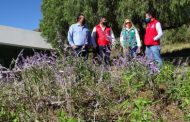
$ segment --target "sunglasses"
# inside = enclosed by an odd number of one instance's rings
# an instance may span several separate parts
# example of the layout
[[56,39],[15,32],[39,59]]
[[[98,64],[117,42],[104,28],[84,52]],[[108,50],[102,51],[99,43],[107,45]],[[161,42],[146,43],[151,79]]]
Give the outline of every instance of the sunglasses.
[[124,23],[127,24],[131,24],[131,22],[126,22],[128,23]]

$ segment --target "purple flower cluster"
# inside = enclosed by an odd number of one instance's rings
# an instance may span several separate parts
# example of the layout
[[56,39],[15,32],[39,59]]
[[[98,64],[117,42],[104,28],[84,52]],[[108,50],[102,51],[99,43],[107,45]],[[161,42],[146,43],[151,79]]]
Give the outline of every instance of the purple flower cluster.
[[146,57],[142,56],[137,56],[136,58],[130,59],[125,57],[125,58],[121,56],[116,59],[113,59],[113,62],[112,62],[114,66],[119,67],[129,67],[132,63],[137,62],[135,63],[139,63],[144,66],[145,66],[149,69],[151,73],[158,73],[160,71],[158,67],[155,62],[151,60],[147,60]]
[[21,50],[21,52],[18,56],[16,60],[14,69],[12,70],[20,70],[29,68],[33,66],[42,66],[40,65],[44,64],[53,65],[51,66],[55,65],[56,61],[56,59],[57,57],[55,52],[45,53],[34,52],[34,55],[32,56],[27,56],[26,59],[23,55],[23,53]]
[[4,67],[1,65],[0,66],[0,79],[4,79],[2,80],[7,81],[10,79],[14,79],[15,78],[15,74],[14,71]]
[[[35,66],[42,67],[42,69],[44,65],[50,66],[52,71],[54,74],[57,81],[63,83],[62,78],[62,72],[66,73],[67,72],[68,72],[66,67],[65,67],[66,69],[61,69],[56,66],[57,61],[57,57],[56,52],[52,52],[54,51],[48,53],[34,52],[34,55],[32,56],[28,56],[24,57],[23,53],[23,49],[19,54],[15,62],[14,68],[12,70],[4,67],[2,66],[0,66],[0,79],[6,79],[6,81],[9,81],[11,79],[15,79],[17,74],[22,71],[26,69],[30,69],[30,68]],[[123,67],[123,68],[130,67],[131,64],[139,63],[140,64],[143,66],[148,67],[151,73],[155,73],[159,72],[159,69],[156,64],[152,61],[147,60],[145,57],[137,57],[133,59],[128,60],[126,57],[119,56],[117,59],[113,59],[112,64],[115,65],[113,66],[118,68]],[[65,63],[64,62],[66,58],[65,58],[60,62],[63,63]]]
[[55,67],[56,61],[57,56],[55,52],[46,53],[34,52],[34,55],[33,56],[29,56],[25,57],[23,55],[23,51],[25,50],[22,50],[17,57],[16,61],[15,59],[15,64],[13,68],[14,69],[9,69],[2,66],[0,66],[0,79],[6,80],[7,81],[11,81],[9,80],[14,79],[16,78],[16,74],[20,72],[25,69],[28,69],[34,66],[44,66],[42,65],[46,64],[53,67],[54,65]]
[[152,73],[156,73],[160,72],[160,70],[156,64],[153,60],[149,60],[144,57],[137,57],[136,60],[143,65],[149,68],[150,72]]

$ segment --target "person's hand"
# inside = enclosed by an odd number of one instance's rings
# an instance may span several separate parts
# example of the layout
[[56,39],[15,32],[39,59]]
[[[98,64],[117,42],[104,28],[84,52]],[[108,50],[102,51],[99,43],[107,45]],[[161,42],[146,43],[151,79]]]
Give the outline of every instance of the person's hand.
[[154,41],[158,41],[158,40],[155,36],[153,39]]
[[123,48],[125,48],[123,44],[120,43],[120,46]]
[[78,47],[75,45],[71,47],[74,49],[76,49]]
[[141,51],[141,47],[138,47],[137,49],[137,53],[140,53]]
[[116,45],[115,43],[112,43],[111,46],[112,49],[115,49]]

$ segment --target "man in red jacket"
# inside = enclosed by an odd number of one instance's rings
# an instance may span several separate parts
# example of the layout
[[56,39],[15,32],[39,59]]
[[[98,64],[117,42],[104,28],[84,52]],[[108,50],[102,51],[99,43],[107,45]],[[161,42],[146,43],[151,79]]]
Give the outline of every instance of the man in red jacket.
[[108,23],[107,20],[105,16],[102,16],[100,19],[100,23],[94,27],[94,28],[91,35],[92,39],[93,47],[97,49],[98,51],[98,55],[101,61],[103,60],[105,64],[109,65],[110,64],[110,60],[111,44],[115,41],[115,37],[111,27],[109,25],[108,27]]
[[151,60],[157,62],[159,68],[161,68],[162,64],[162,60],[160,52],[161,48],[160,50],[160,40],[163,34],[160,22],[154,17],[154,13],[150,11],[148,12],[146,12],[146,17],[145,22],[147,23],[145,36],[144,41],[144,45],[145,43],[146,49],[145,54],[148,60]]

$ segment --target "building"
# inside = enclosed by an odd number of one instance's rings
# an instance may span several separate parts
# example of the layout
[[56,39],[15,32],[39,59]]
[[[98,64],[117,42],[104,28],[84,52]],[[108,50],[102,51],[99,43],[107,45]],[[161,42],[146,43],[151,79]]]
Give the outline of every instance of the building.
[[22,49],[26,50],[23,52],[27,55],[31,55],[33,51],[33,49],[37,51],[48,51],[53,49],[51,45],[42,37],[40,32],[33,31],[21,29],[5,26],[0,25],[0,64],[4,66],[8,67],[12,60],[17,58],[16,57]]

